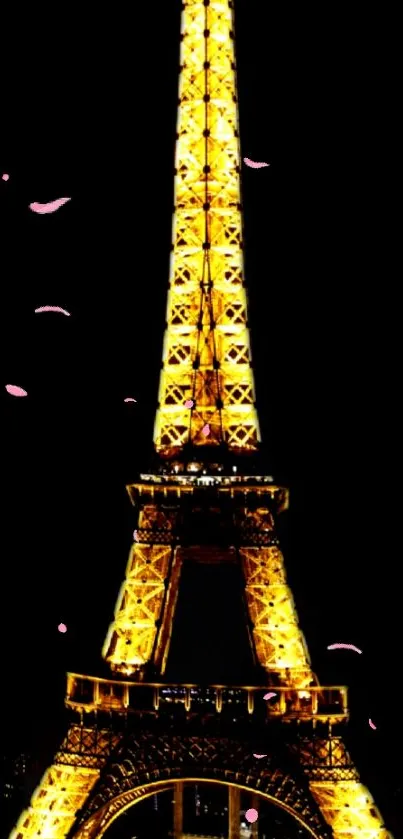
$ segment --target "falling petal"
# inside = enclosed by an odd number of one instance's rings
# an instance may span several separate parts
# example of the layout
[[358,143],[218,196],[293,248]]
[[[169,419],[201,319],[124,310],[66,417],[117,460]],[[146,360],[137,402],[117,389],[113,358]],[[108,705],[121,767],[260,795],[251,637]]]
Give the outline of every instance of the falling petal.
[[267,756],[267,754],[253,754],[253,757],[258,758],[256,759],[260,759],[263,758]]
[[137,530],[134,530],[133,534],[133,538],[135,541],[139,541],[139,539],[138,535]]
[[66,316],[71,316],[71,313],[70,313],[66,310],[58,306],[45,306],[35,309],[35,313],[50,312],[55,312],[64,314]]
[[55,212],[62,206],[71,200],[71,198],[68,197],[64,198],[57,199],[53,201],[45,203],[34,202],[29,204],[29,208],[34,212],[38,214],[50,214]]
[[354,651],[358,653],[358,654],[362,654],[362,650],[361,650],[357,647],[355,645],[342,643],[337,643],[327,647],[328,650],[341,649],[349,649]]
[[2,180],[4,181],[8,181],[9,179],[9,174],[5,173],[2,176]]
[[270,692],[266,694],[265,694],[263,698],[265,700],[267,700],[271,698],[271,697],[275,697],[277,694],[274,692]]
[[258,817],[258,811],[254,808],[249,808],[245,813],[245,818],[249,823],[253,823],[257,821]]
[[377,726],[373,723],[371,719],[369,719],[369,724],[372,729],[376,730],[377,728]]
[[124,399],[125,404],[126,403],[131,402],[136,402],[136,400],[134,398],[128,397]]
[[16,385],[9,384],[5,386],[6,389],[9,394],[18,397],[26,397],[28,394],[24,389]]
[[60,623],[58,626],[58,631],[61,633],[66,633],[67,631],[67,627],[64,623]]
[[244,163],[251,168],[255,168],[256,169],[270,166],[271,165],[265,162],[255,162],[248,158],[244,158]]
[[192,399],[188,399],[190,400],[186,400],[185,405],[185,407],[189,409],[193,407],[194,403]]
[[208,436],[210,433],[210,427],[208,423],[206,424],[205,424],[202,430],[202,434],[205,436]]

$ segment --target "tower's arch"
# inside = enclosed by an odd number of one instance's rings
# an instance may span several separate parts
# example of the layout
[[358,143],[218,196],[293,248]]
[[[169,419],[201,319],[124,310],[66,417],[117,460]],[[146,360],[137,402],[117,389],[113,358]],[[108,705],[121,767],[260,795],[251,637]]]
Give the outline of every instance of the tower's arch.
[[107,803],[102,806],[84,822],[80,826],[70,837],[77,839],[100,839],[112,824],[116,820],[127,810],[136,804],[157,793],[165,792],[179,783],[204,783],[219,784],[229,788],[233,787],[250,792],[255,792],[257,796],[283,809],[302,827],[315,839],[320,839],[331,834],[324,833],[322,826],[313,827],[310,823],[310,815],[306,813],[302,814],[285,802],[267,793],[261,792],[243,784],[234,784],[216,779],[183,777],[175,780],[169,784],[165,781],[156,781],[120,794],[116,796]]
[[180,783],[212,783],[251,792],[288,812],[314,839],[326,839],[332,834],[322,816],[319,808],[310,794],[308,780],[298,763],[291,754],[283,755],[283,761],[277,751],[258,762],[253,756],[249,744],[238,740],[178,736],[176,748],[171,736],[169,747],[165,736],[151,735],[134,738],[105,770],[95,787],[85,807],[79,815],[74,829],[70,834],[70,839],[94,839],[103,835],[108,828],[124,811],[153,794],[164,791]]

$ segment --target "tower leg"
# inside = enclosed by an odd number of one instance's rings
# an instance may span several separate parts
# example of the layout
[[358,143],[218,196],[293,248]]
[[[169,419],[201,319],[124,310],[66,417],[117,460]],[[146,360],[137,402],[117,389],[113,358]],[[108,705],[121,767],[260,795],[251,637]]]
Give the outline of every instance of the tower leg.
[[228,796],[229,804],[229,839],[240,839],[240,789],[232,786],[229,789],[229,798]]
[[174,839],[182,839],[183,831],[183,783],[180,782],[175,784],[174,789]]

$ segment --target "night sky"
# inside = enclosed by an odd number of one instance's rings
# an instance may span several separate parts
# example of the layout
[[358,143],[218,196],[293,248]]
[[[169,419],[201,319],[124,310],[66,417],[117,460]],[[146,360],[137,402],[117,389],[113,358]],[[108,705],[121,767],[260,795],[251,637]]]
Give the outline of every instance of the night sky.
[[[135,520],[124,486],[150,463],[166,303],[173,200],[173,169],[179,54],[179,2],[136,4],[132,21],[114,7],[91,14],[61,6],[46,15],[35,9],[18,21],[3,22],[0,167],[11,179],[0,182],[1,243],[0,380],[2,522],[0,569],[3,737],[47,738],[63,703],[65,670],[99,673],[100,651],[124,573]],[[291,487],[291,510],[282,524],[288,574],[316,673],[324,684],[349,684],[354,756],[388,823],[402,789],[400,708],[397,687],[401,664],[401,317],[396,206],[397,198],[396,21],[379,13],[331,7],[314,12],[250,0],[237,0],[236,28],[242,155],[272,164],[264,170],[242,169],[245,228],[245,259],[259,417],[272,472]],[[232,586],[210,580],[200,588],[197,621],[209,616],[208,638],[219,637],[221,591],[229,598]],[[227,640],[215,644],[215,671],[220,660],[238,661],[238,615],[226,606]],[[52,216],[37,216],[27,208],[31,201],[45,202],[65,195],[73,200]],[[365,654],[326,651],[327,645],[339,641],[356,644]],[[42,305],[60,305],[73,316],[33,313]],[[3,386],[16,383],[28,391],[27,399],[9,397]],[[56,629],[62,620],[69,629],[63,637]]]

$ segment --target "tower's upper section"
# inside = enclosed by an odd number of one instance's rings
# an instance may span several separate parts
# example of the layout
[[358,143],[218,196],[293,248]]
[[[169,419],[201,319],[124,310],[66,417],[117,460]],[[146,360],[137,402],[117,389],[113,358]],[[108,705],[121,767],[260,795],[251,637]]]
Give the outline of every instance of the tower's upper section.
[[[260,438],[256,409],[243,270],[242,219],[240,189],[240,159],[234,47],[232,2],[221,0],[186,0],[182,11],[179,99],[175,169],[173,239],[159,400],[154,432],[154,441],[157,452],[168,457],[177,454],[186,444],[216,446],[224,444],[235,452],[255,451]],[[190,408],[184,405],[191,400],[194,405]]]

